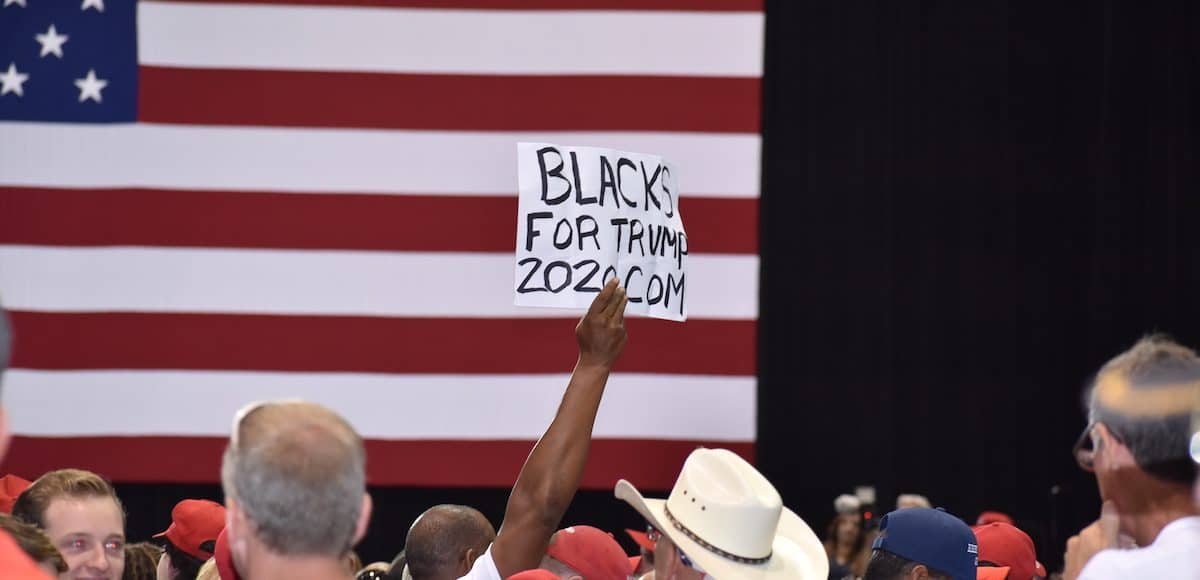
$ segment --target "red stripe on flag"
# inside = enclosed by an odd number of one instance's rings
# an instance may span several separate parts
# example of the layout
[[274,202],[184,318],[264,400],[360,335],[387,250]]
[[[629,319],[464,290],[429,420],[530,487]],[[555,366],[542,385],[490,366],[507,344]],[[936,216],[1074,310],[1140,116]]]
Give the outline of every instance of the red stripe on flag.
[[[57,313],[12,311],[13,332],[22,339],[14,345],[13,367],[49,370],[94,369],[162,369],[409,373],[569,373],[577,357],[572,319],[490,319],[146,313]],[[690,319],[686,325],[638,318],[626,320],[632,342],[641,346],[627,349],[617,366],[617,371],[634,372],[752,376],[756,368],[756,321]]]
[[[379,7],[407,8],[500,10],[668,10],[694,12],[701,11],[740,12],[761,12],[764,8],[764,0],[236,0],[239,4],[260,4]],[[228,3],[232,0],[155,0],[159,2]]]
[[[3,465],[6,472],[33,479],[50,470],[68,467],[92,470],[118,482],[191,483],[213,483],[219,481],[221,455],[228,440],[218,437],[74,437],[50,438],[17,436]],[[501,440],[465,441],[431,440],[367,440],[369,482],[373,485],[511,487],[534,442]],[[619,477],[628,479],[644,489],[671,489],[686,455],[699,446],[728,448],[753,462],[755,450],[752,443],[651,440],[600,439],[593,441],[586,471],[581,486],[586,489],[611,489]]]
[[760,78],[574,76],[442,75],[168,68],[142,66],[139,79],[139,119],[146,122],[186,124],[498,131],[620,130],[755,133],[760,132]]
[[[465,197],[401,195],[307,194],[120,189],[84,190],[0,187],[0,244],[87,246],[118,245],[236,248],[315,249],[457,252],[513,252],[515,247],[516,197]],[[757,254],[758,199],[685,198],[682,205],[691,251],[698,253]]]

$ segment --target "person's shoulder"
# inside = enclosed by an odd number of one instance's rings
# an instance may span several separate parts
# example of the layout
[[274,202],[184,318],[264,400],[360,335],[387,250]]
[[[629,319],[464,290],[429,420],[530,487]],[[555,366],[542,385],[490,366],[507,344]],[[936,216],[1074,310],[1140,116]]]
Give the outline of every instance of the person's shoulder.
[[29,558],[6,532],[0,529],[0,577],[9,580],[51,580],[48,576]]
[[459,580],[503,580],[492,557],[492,548],[490,545],[483,555],[476,559],[471,569],[466,575],[462,576]]
[[1200,560],[1189,558],[1188,554],[1195,549],[1194,545],[1163,544],[1153,545],[1144,548],[1125,550],[1110,549],[1099,552],[1089,561],[1080,574],[1079,580],[1101,580],[1131,578],[1157,578],[1161,579],[1182,578],[1192,579],[1200,576]]

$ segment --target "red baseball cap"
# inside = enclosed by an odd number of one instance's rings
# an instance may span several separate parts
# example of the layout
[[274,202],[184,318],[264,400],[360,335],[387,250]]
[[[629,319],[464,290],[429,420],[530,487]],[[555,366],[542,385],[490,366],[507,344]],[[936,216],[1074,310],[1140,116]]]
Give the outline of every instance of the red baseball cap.
[[627,555],[617,542],[610,534],[591,526],[573,526],[558,531],[552,538],[546,554],[571,567],[589,580],[626,580],[632,570]]
[[520,572],[509,577],[507,580],[560,580],[560,577],[546,570],[538,569],[533,569]]
[[225,526],[225,508],[220,504],[209,500],[187,499],[176,504],[172,511],[172,523],[167,530],[153,537],[158,538],[164,537],[180,550],[200,560],[206,560],[214,555],[216,540]]
[[241,580],[234,565],[232,555],[226,532],[223,528],[217,538],[214,557],[218,571],[221,580]]
[[20,477],[11,474],[0,477],[0,512],[8,514],[11,514],[14,503],[20,494],[31,485],[31,482]]
[[1011,525],[1015,525],[1014,520],[1008,515],[1002,512],[994,511],[985,511],[980,514],[975,525],[980,526],[996,522],[1005,523]]
[[1002,567],[1010,567],[1009,580],[1029,580],[1044,573],[1044,568],[1038,563],[1033,542],[1027,534],[1011,525],[999,521],[973,528],[977,539],[978,551],[978,560],[982,562],[990,562]]
[[652,553],[655,549],[655,543],[651,540],[646,532],[632,529],[625,529],[625,533],[642,549]]

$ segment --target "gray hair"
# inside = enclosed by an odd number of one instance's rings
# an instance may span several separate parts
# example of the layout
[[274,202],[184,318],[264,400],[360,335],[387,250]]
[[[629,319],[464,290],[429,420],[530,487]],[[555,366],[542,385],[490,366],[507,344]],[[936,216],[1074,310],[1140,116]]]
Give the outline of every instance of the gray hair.
[[1088,392],[1089,422],[1103,422],[1130,450],[1137,463],[1143,467],[1186,458],[1188,454],[1192,408],[1200,391],[1200,359],[1195,352],[1162,335],[1152,335],[1139,340],[1132,348],[1112,359],[1101,368]]
[[286,555],[323,555],[340,557],[352,547],[365,491],[365,452],[361,438],[344,419],[329,409],[313,403],[293,401],[253,405],[240,411],[222,463],[222,483],[225,495],[234,499],[252,523],[255,536],[274,552]]

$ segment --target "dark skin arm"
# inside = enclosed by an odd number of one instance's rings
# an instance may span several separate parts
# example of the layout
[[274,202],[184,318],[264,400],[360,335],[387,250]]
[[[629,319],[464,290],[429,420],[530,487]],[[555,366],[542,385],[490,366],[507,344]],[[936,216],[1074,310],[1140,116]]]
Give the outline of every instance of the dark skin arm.
[[628,301],[625,292],[613,279],[601,290],[576,328],[576,337],[580,350],[579,358],[554,419],[528,457],[511,492],[502,526],[492,546],[492,557],[502,578],[539,566],[551,538],[576,493],[586,464],[594,423],[608,377],[625,344],[624,311]]

